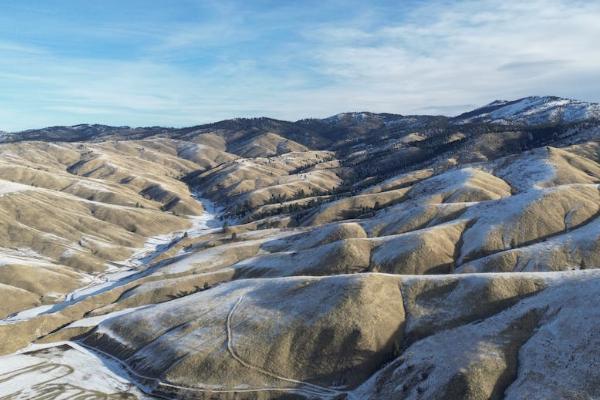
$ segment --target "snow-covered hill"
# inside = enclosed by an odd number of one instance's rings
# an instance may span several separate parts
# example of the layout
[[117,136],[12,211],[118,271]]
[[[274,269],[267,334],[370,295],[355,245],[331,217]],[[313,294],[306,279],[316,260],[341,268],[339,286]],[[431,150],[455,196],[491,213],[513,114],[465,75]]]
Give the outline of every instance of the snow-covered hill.
[[471,123],[475,122],[484,123],[516,124],[525,125],[536,125],[556,123],[569,123],[578,122],[590,119],[600,119],[600,104],[551,96],[532,96],[513,101],[497,100],[485,106],[460,115],[452,120],[456,123]]
[[0,398],[211,399],[466,399],[600,399],[600,330],[593,327],[600,317],[600,136],[599,105],[552,97],[532,97],[515,101],[499,101],[458,117],[355,113],[291,122],[263,118],[237,119],[189,128],[135,128],[80,125],[14,133],[10,143],[0,143],[0,336]]

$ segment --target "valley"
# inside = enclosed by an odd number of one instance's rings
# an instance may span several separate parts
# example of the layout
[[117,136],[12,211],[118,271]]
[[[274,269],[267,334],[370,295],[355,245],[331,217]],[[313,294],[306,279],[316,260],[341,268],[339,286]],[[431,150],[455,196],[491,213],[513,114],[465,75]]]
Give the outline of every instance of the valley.
[[82,125],[3,134],[0,146],[0,334],[0,399],[153,399],[507,399],[594,398],[600,396],[600,336],[595,328],[600,285],[600,105],[553,97],[533,97],[512,101],[498,101],[456,117],[358,113],[289,122],[265,118],[228,120],[189,128],[137,128]]

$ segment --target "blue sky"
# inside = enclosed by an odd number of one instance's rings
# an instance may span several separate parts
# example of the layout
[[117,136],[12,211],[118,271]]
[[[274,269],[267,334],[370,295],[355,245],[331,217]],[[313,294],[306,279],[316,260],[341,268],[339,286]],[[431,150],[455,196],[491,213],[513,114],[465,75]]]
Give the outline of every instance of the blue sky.
[[69,125],[86,122],[137,126],[184,126],[240,116],[264,116],[292,120],[307,117],[323,117],[346,111],[453,114],[496,100],[550,94],[600,102],[600,2],[571,0],[393,1],[309,1],[83,0],[7,0],[0,2],[0,130],[11,131],[53,125]]

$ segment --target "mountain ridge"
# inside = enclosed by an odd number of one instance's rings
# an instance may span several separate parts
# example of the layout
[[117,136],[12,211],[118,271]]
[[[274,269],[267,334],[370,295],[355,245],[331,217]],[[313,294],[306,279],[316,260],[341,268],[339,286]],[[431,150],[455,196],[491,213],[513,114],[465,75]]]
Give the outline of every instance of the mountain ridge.
[[327,121],[311,119],[292,122],[265,118],[228,120],[185,128],[140,128],[82,125],[29,132],[32,139],[0,144],[0,297],[0,395],[19,398],[80,397],[199,399],[452,399],[595,398],[600,396],[600,331],[593,328],[599,312],[594,302],[600,295],[600,124],[593,104],[547,97],[533,97],[511,101],[496,101],[457,118],[345,112]]
[[425,117],[436,118],[446,118],[450,121],[461,121],[472,115],[485,114],[488,110],[492,111],[509,105],[513,105],[529,101],[531,102],[538,101],[542,103],[561,102],[560,106],[581,106],[585,108],[593,108],[594,114],[585,118],[600,118],[600,104],[593,102],[587,102],[574,99],[555,96],[529,96],[514,100],[495,100],[485,105],[455,116],[420,114],[407,114],[381,113],[368,111],[344,112],[323,118],[304,118],[293,121],[284,120],[268,117],[239,117],[201,124],[181,127],[170,127],[157,125],[132,127],[126,125],[118,126],[90,123],[82,123],[74,125],[58,125],[40,128],[33,128],[17,131],[0,131],[1,134],[13,136],[26,134],[23,139],[15,138],[15,140],[27,140],[27,134],[47,132],[50,133],[54,131],[63,132],[94,129],[101,133],[111,130],[131,132],[148,131],[152,132],[161,131],[165,132],[226,127],[268,124],[296,124],[306,122],[318,122],[335,124],[346,119],[361,122],[374,118],[385,120],[389,122],[398,119]]

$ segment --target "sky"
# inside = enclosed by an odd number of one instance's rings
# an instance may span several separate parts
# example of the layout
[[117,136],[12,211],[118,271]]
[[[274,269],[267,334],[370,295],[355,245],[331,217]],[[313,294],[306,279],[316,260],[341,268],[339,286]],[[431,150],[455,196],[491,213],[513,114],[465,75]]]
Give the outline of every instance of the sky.
[[3,0],[0,4],[0,130],[13,131],[47,126],[86,123],[138,126],[186,126],[236,117],[266,116],[285,120],[326,117],[340,112],[357,111],[454,115],[499,99],[515,99],[531,95],[553,95],[600,102],[600,2],[572,0],[386,1],[322,0],[318,1],[216,0]]

